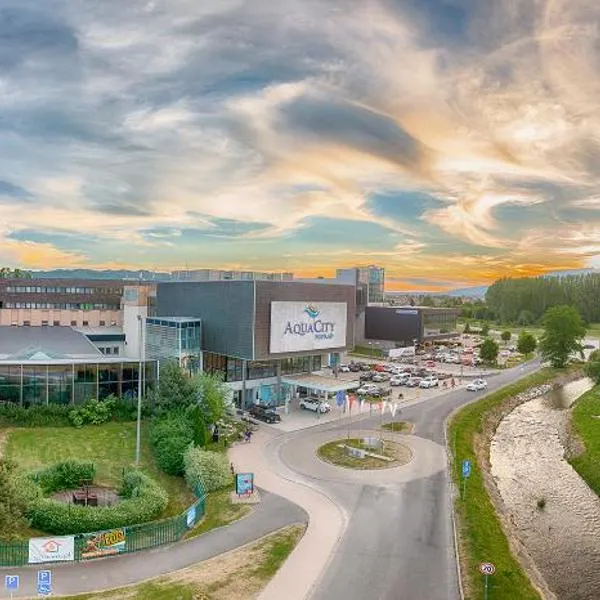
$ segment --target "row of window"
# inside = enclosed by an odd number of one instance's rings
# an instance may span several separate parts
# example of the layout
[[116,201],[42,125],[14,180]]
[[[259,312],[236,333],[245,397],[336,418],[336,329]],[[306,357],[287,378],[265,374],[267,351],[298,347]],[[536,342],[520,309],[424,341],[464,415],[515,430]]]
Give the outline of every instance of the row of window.
[[53,293],[76,294],[102,294],[106,295],[110,294],[115,295],[122,295],[123,291],[121,288],[89,287],[74,287],[52,286],[6,286],[6,293]]
[[95,310],[116,311],[120,310],[120,306],[115,304],[99,303],[59,303],[37,302],[5,302],[0,304],[0,308],[13,309],[39,309],[62,310],[81,310],[86,311]]
[[113,347],[99,347],[99,349],[102,354],[109,355],[119,355],[119,349],[118,345]]
[[[50,321],[46,320],[41,320],[41,326],[51,326]],[[31,326],[31,320],[23,320],[21,324],[23,326]],[[70,327],[78,327],[78,322],[75,320],[70,320]],[[81,323],[81,327],[89,327],[89,321],[84,319]],[[107,326],[107,322],[103,320],[99,320],[99,327],[103,327]],[[52,321],[52,326],[61,326],[61,322],[57,320]],[[109,326],[113,327],[117,326],[117,321],[111,321]],[[11,326],[15,327],[21,325],[17,322],[12,322]]]

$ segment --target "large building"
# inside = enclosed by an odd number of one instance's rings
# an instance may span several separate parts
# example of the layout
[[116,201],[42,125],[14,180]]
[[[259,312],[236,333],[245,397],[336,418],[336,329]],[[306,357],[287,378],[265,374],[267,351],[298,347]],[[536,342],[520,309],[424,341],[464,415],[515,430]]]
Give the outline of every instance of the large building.
[[458,335],[457,326],[457,319],[460,313],[459,309],[408,306],[400,307],[390,307],[368,306],[365,311],[365,340],[384,342],[387,347],[405,346],[417,343],[421,344],[431,341],[446,339]]
[[234,271],[207,269],[195,269],[191,270],[180,270],[171,272],[173,281],[219,281],[238,280],[251,281],[255,280],[278,281],[292,281],[294,277],[292,273],[277,273],[249,271]]
[[221,374],[233,392],[236,405],[244,407],[258,400],[277,404],[284,402],[284,396],[290,392],[291,376],[314,373],[325,366],[339,361],[339,354],[352,346],[355,308],[355,287],[347,285],[324,285],[294,282],[244,281],[224,281],[193,283],[161,283],[157,285],[156,298],[147,327],[153,327],[162,319],[178,317],[187,323],[197,320],[201,321],[200,362],[204,371]]
[[336,279],[340,282],[349,284],[358,287],[362,285],[366,286],[367,292],[366,304],[383,303],[385,299],[385,268],[372,265],[372,266],[337,269],[336,274]]

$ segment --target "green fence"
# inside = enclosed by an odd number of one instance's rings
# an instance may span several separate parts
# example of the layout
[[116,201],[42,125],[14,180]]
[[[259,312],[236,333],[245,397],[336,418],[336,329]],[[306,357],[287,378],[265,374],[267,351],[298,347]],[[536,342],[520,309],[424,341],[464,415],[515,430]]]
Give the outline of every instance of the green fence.
[[[205,516],[205,492],[201,489],[196,490],[197,501],[188,508],[184,513],[168,519],[114,529],[108,531],[94,532],[74,535],[74,561],[84,561],[97,558],[139,551],[178,541]],[[6,542],[0,542],[0,567],[17,567],[29,564],[29,539]],[[47,538],[53,537],[48,534]]]

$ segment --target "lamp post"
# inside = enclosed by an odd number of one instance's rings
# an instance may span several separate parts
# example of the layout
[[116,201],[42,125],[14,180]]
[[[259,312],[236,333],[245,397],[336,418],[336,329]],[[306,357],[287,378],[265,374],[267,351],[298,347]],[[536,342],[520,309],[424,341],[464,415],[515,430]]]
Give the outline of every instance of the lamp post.
[[142,371],[144,367],[144,363],[143,328],[144,318],[140,315],[136,315],[139,323],[139,353],[138,376],[138,386],[137,409],[136,440],[136,456],[135,463],[138,467],[140,463],[141,445],[141,426],[142,392],[143,379],[142,375]]

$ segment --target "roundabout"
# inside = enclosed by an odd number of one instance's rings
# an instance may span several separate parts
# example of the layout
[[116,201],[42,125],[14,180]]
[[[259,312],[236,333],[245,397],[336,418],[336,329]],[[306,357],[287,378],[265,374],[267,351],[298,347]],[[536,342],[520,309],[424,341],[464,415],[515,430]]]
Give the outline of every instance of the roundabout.
[[324,462],[348,469],[367,470],[387,469],[405,465],[412,460],[412,451],[406,445],[384,438],[344,438],[325,443],[317,449],[317,456]]

